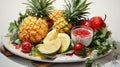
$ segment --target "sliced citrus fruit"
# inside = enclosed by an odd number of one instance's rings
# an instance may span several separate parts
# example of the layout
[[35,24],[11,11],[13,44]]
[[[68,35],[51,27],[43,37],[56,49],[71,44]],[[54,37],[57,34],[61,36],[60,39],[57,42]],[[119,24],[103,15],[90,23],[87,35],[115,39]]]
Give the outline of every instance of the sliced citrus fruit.
[[45,44],[48,42],[53,40],[57,38],[58,34],[58,32],[55,28],[54,30],[50,31],[47,35],[43,41],[44,45]]
[[70,44],[70,38],[68,34],[64,33],[60,33],[59,32],[58,37],[61,41],[61,44],[60,53],[66,52],[69,48]]
[[50,42],[45,44],[41,44],[37,45],[37,49],[41,52],[39,53],[46,54],[53,54],[57,52],[60,48],[61,46],[61,42],[59,38],[58,38],[56,39],[55,39],[51,41]]

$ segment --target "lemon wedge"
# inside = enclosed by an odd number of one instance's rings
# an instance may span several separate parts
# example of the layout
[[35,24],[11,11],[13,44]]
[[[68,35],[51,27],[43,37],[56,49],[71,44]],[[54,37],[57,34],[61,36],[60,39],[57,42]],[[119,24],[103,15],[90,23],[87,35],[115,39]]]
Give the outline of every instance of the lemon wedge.
[[49,55],[52,54],[56,53],[60,48],[61,46],[61,42],[59,38],[52,40],[48,43],[48,42],[44,44],[39,44],[37,45],[37,49],[38,49],[40,53]]
[[45,44],[48,42],[53,40],[57,38],[58,34],[58,32],[55,28],[54,30],[50,31],[44,39],[43,42]]
[[68,34],[64,33],[59,33],[58,36],[59,40],[60,38],[61,44],[60,51],[59,52],[61,53],[65,52],[69,49],[70,43],[70,38]]

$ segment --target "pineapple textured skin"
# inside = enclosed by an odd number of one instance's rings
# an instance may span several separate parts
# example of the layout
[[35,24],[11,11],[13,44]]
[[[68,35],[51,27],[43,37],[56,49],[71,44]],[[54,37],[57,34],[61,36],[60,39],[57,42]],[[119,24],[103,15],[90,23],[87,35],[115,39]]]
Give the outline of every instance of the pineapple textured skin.
[[21,40],[24,41],[28,41],[33,43],[37,43],[45,37],[48,31],[48,25],[46,21],[46,19],[34,17],[33,16],[29,16],[25,18],[21,24],[19,28],[19,30],[18,34]]
[[57,19],[61,18],[62,16],[63,18],[62,11],[63,10],[59,10],[55,9],[53,11],[52,9],[50,13],[49,14],[50,20],[51,18],[54,22],[58,20]]

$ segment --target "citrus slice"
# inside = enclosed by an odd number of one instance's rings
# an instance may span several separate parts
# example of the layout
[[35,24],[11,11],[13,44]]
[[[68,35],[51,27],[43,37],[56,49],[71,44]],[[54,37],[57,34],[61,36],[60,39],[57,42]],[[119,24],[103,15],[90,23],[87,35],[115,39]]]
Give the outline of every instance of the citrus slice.
[[47,54],[53,54],[57,52],[60,48],[61,46],[61,42],[59,38],[58,38],[56,39],[55,39],[51,41],[50,42],[45,44],[41,44],[37,45],[37,49],[41,52],[39,53],[45,54],[49,55]]
[[47,34],[47,35],[43,41],[44,45],[45,44],[48,42],[53,40],[57,38],[58,34],[57,30],[55,29],[51,31]]
[[70,38],[68,34],[64,33],[60,33],[59,32],[58,37],[61,41],[61,44],[60,53],[66,52],[69,48],[70,44]]

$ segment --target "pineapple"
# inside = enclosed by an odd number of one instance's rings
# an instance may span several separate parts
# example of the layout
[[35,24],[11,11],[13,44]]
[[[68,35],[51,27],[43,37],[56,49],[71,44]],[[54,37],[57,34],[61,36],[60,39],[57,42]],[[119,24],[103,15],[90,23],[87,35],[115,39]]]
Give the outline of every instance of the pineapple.
[[56,29],[60,32],[62,32],[71,33],[69,32],[71,28],[72,27],[70,23],[67,22],[63,16],[62,11],[63,10],[59,10],[55,9],[53,10],[51,10],[51,12],[49,14],[50,19],[54,21],[54,23],[52,27],[52,29]]
[[20,25],[19,28],[18,34],[20,39],[23,41],[28,41],[32,43],[37,43],[41,41],[46,35],[48,31],[48,25],[46,19],[47,21],[47,17],[49,12],[52,7],[51,4],[55,1],[53,0],[26,0],[29,2],[27,3],[23,3],[27,5],[28,5],[29,8],[28,9],[30,12],[28,16],[28,17],[25,18]]
[[70,25],[72,24],[68,24],[68,23],[63,16],[62,11],[63,10],[59,10],[56,9],[52,10],[51,11],[49,14],[50,19],[54,22],[54,26],[53,24],[52,29],[56,29],[60,32],[62,32],[71,33],[69,32],[72,26]]
[[50,20],[51,18],[54,22],[59,18],[63,17],[62,12],[62,10],[61,10],[53,9],[55,10],[51,10],[51,12],[49,14]]
[[60,17],[62,18],[57,19],[52,27],[52,29],[56,29],[60,32],[62,32],[71,33],[69,32],[72,26],[71,24],[66,21],[64,17]]
[[87,3],[86,4],[87,0],[74,0],[68,1],[70,0],[65,0],[66,5],[64,10],[59,11],[61,10],[55,10],[51,12],[54,12],[49,14],[51,15],[49,15],[51,19],[55,21],[53,27],[51,28],[56,29],[57,29],[61,32],[67,32],[67,33],[71,31],[69,30],[73,27],[72,26],[80,24],[80,22],[79,22],[81,18],[84,18],[85,14],[89,12],[84,12],[88,9],[88,5],[92,4],[91,3]]

